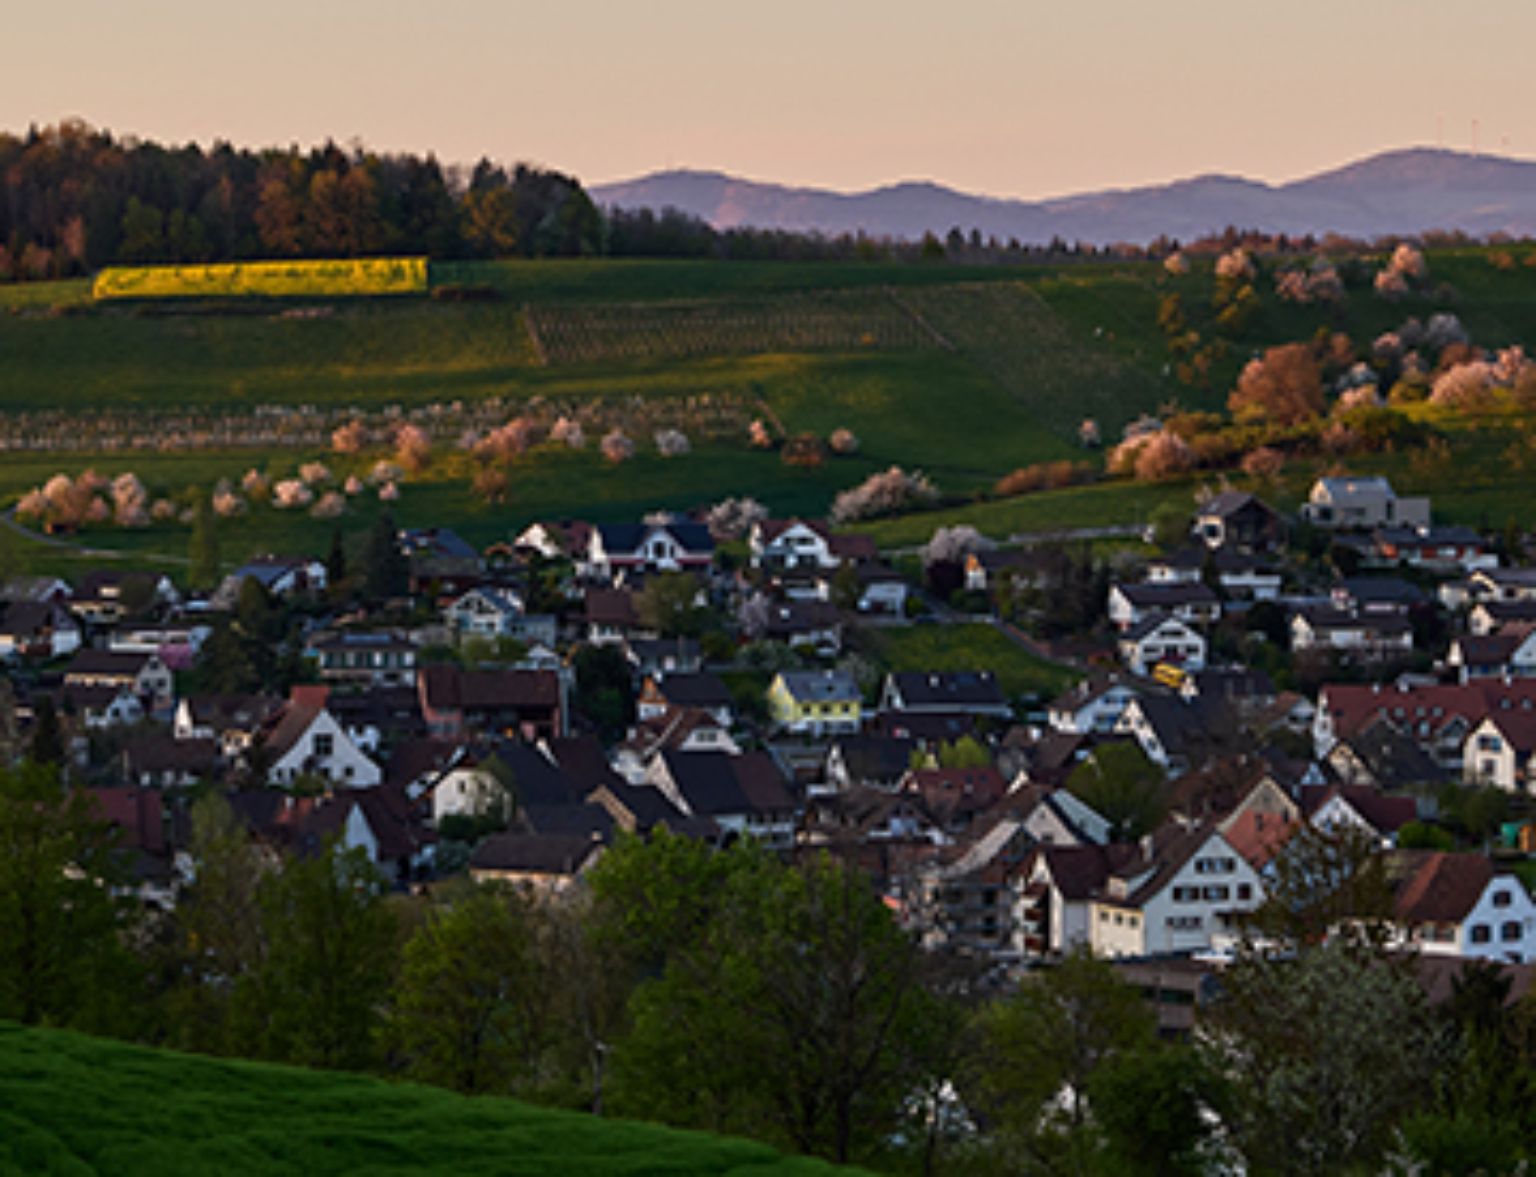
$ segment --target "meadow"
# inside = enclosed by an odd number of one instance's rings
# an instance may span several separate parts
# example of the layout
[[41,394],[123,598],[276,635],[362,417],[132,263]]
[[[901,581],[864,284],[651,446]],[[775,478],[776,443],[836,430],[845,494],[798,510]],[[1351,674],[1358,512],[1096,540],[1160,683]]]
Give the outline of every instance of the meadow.
[[[1077,424],[1091,415],[1111,440],[1127,419],[1168,405],[1220,409],[1241,362],[1264,344],[1342,329],[1362,343],[1405,319],[1451,305],[1484,346],[1536,338],[1536,270],[1493,266],[1485,249],[1430,254],[1431,276],[1455,292],[1392,304],[1358,290],[1336,309],[1282,303],[1261,278],[1261,313],[1239,338],[1229,342],[1204,386],[1175,380],[1156,310],[1165,293],[1179,292],[1192,321],[1208,329],[1213,285],[1208,262],[1176,277],[1154,263],[1081,263],[1056,266],[599,260],[432,264],[433,289],[466,296],[91,304],[89,282],[0,286],[0,437],[45,409],[48,452],[11,450],[0,465],[0,503],[8,503],[55,472],[135,470],[158,497],[262,468],[280,476],[319,456],[346,474],[349,464],[323,452],[331,421],[393,406],[428,423],[460,405],[555,413],[602,405],[611,418],[639,405],[636,458],[613,468],[596,454],[542,446],[509,466],[506,501],[487,506],[469,492],[470,469],[443,425],[432,465],[407,483],[396,513],[407,524],[448,523],[479,543],[503,538],[535,518],[628,519],[653,508],[692,508],[729,495],[753,495],[777,513],[824,514],[835,493],[892,464],[924,470],[945,493],[945,509],[864,525],[885,544],[921,544],[939,523],[971,522],[992,536],[1143,523],[1161,504],[1190,505],[1200,479],[1155,485],[1109,483],[993,501],[987,493],[1000,474],[1036,462],[1087,457],[1075,442]],[[1390,472],[1409,490],[1431,491],[1446,520],[1497,524],[1522,510],[1527,476],[1504,461],[1511,422],[1451,427],[1454,476],[1388,453],[1350,461],[1352,468]],[[654,421],[689,430],[689,415],[706,400],[743,419],[760,413],[783,436],[851,429],[861,442],[857,454],[797,468],[729,436],[695,434],[692,454],[664,460],[650,443]],[[260,510],[221,525],[226,558],[323,545],[331,522]],[[167,524],[135,532],[91,529],[86,543],[173,558],[185,552],[185,529]],[[235,423],[186,452],[142,452],[183,429],[187,414]],[[278,447],[265,432],[243,444],[243,422],[268,412],[318,423]],[[95,441],[115,411],[139,423],[141,452],[105,452]],[[1323,462],[1297,463],[1273,493],[1294,503]],[[375,508],[359,503],[343,527],[362,527]]]
[[330,1173],[564,1174],[577,1177],[655,1174],[763,1176],[847,1172],[811,1159],[784,1156],[763,1144],[539,1108],[496,1097],[469,1098],[442,1090],[355,1076],[155,1051],[66,1032],[0,1024],[0,1174],[109,1173],[124,1175]]

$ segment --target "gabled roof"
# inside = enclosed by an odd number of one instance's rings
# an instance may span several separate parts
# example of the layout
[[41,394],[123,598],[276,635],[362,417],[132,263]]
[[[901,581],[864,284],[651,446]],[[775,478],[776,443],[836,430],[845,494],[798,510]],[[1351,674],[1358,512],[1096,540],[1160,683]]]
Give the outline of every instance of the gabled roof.
[[[1379,784],[1389,787],[1434,783],[1444,780],[1446,774],[1432,757],[1415,741],[1383,719],[1368,723],[1356,732],[1340,741],[1351,750]],[[1535,721],[1536,716],[1525,716]]]
[[555,806],[581,803],[585,791],[566,777],[560,769],[534,747],[519,742],[500,741],[475,759],[482,766],[494,759],[508,771],[512,791],[520,807]]
[[1404,825],[1417,819],[1417,804],[1413,797],[1385,794],[1367,786],[1340,784],[1329,789],[1317,807],[1318,811],[1334,797],[1340,798],[1373,829],[1382,835],[1393,834]]
[[584,598],[585,618],[589,624],[634,628],[639,626],[639,618],[634,603],[634,594],[626,588],[588,588]]
[[1166,613],[1159,612],[1150,614],[1124,631],[1121,636],[1121,642],[1137,643],[1144,640],[1171,624],[1182,632],[1194,633],[1189,624],[1178,618]]
[[1473,727],[1491,712],[1536,711],[1536,680],[1516,679],[1508,683],[1484,678],[1467,683],[1403,687],[1375,684],[1326,684],[1319,693],[1319,706],[1326,707],[1331,717],[1335,735],[1341,737],[1361,729],[1367,722],[1379,716],[1398,726],[1428,724],[1430,733],[1437,733],[1457,719]]
[[1331,606],[1307,606],[1297,610],[1293,616],[1302,619],[1313,632],[1338,631],[1362,631],[1384,636],[1398,636],[1411,633],[1412,627],[1408,618],[1396,613],[1354,612],[1335,608]]
[[1049,703],[1048,710],[1054,712],[1075,712],[1098,700],[1117,688],[1136,694],[1135,687],[1113,676],[1084,679],[1064,692]]
[[154,655],[150,653],[118,651],[86,647],[77,651],[65,669],[66,678],[74,675],[109,676],[136,678]]
[[755,524],[754,529],[755,536],[764,544],[771,544],[791,528],[798,527],[804,528],[814,533],[824,541],[831,540],[831,530],[824,521],[796,518],[764,519]]
[[1536,749],[1536,711],[1514,710],[1507,711],[1495,710],[1486,717],[1486,722],[1492,723],[1517,754],[1528,757]]
[[1468,915],[1481,897],[1494,875],[1492,862],[1483,855],[1470,853],[1418,852],[1411,861],[1415,867],[1406,877],[1396,892],[1394,907],[1398,919],[1407,924],[1440,923],[1458,923]]
[[1202,582],[1118,584],[1114,586],[1129,603],[1138,608],[1155,609],[1171,609],[1181,605],[1219,605],[1219,598],[1213,590]]
[[1423,591],[1417,586],[1399,577],[1387,576],[1360,576],[1344,578],[1335,584],[1332,591],[1362,605],[1391,605],[1408,607],[1424,603],[1427,599]]
[[1225,828],[1224,835],[1229,844],[1256,870],[1262,871],[1279,853],[1300,825],[1299,821],[1289,820],[1276,814],[1256,811],[1245,811],[1234,818]]
[[162,793],[154,789],[126,786],[88,788],[84,790],[102,821],[119,831],[124,846],[151,854],[164,853],[167,848],[164,812],[162,804]]
[[553,671],[528,669],[466,670],[453,666],[436,665],[423,668],[418,677],[426,704],[434,710],[482,710],[527,707],[553,707],[558,705],[560,696],[558,675]]
[[1461,634],[1453,640],[1453,653],[1459,656],[1459,664],[1469,667],[1501,667],[1507,664],[1529,635],[1508,631],[1501,631],[1489,635]]
[[60,606],[50,601],[17,601],[0,605],[0,633],[22,638],[42,633],[54,628],[77,629],[79,624]]
[[552,738],[544,744],[547,753],[568,782],[585,796],[602,785],[614,789],[624,784],[623,779],[613,770],[601,743],[594,735]]
[[601,841],[591,836],[576,834],[528,834],[507,832],[492,835],[480,843],[470,858],[470,869],[479,870],[566,877],[575,876],[601,846]]
[[666,749],[661,754],[664,764],[679,793],[693,814],[703,816],[742,814],[757,809],[743,791],[729,754],[713,751],[689,752]]
[[698,672],[686,673],[673,672],[653,675],[651,679],[660,695],[672,706],[704,708],[731,707],[732,697],[729,689],[717,674],[710,672]]
[[900,696],[904,710],[919,711],[935,707],[1006,707],[1006,700],[994,674],[986,670],[975,671],[893,672],[889,680]]
[[910,767],[911,754],[917,745],[913,739],[882,735],[865,734],[840,737],[834,744],[851,781],[893,782]]
[[668,533],[687,554],[706,556],[714,551],[715,543],[706,526],[699,523],[675,521],[666,524],[630,523],[616,523],[598,524],[595,529],[600,537],[604,550],[610,554],[631,553],[637,551],[652,531],[659,530]]
[[859,702],[862,695],[852,675],[841,671],[827,670],[823,671],[782,671],[778,676],[790,696],[798,702]]
[[1202,824],[1183,826],[1168,822],[1151,835],[1150,846],[1142,846],[1136,857],[1111,872],[1127,881],[1141,879],[1124,901],[1129,906],[1138,907],[1160,892],[1183,867],[1214,838],[1221,837],[1213,826]]
[[1084,901],[1093,897],[1102,890],[1112,870],[1132,854],[1128,846],[1110,846],[1084,845],[1071,847],[1043,846],[1037,850],[1037,861],[1043,865],[1064,899],[1070,901]]
[[730,758],[739,788],[753,810],[766,814],[783,814],[794,810],[795,802],[787,787],[784,776],[769,752],[758,750]]
[[1197,508],[1196,518],[1229,517],[1245,509],[1256,508],[1272,515],[1276,512],[1256,496],[1248,492],[1233,490],[1226,490],[1213,495]]
[[176,739],[163,731],[135,736],[126,742],[123,749],[124,763],[130,774],[175,772],[199,775],[212,773],[217,765],[219,753],[217,742],[210,739]]
[[255,731],[283,706],[280,700],[271,696],[242,694],[209,694],[184,696],[181,702],[187,710],[194,726],[209,726],[222,730],[236,729]]

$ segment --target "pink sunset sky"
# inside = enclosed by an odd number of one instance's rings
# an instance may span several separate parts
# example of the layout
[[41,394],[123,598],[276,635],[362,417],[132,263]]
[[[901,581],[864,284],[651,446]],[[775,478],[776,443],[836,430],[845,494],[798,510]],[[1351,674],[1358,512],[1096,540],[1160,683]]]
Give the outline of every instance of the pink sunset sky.
[[282,0],[236,5],[188,0],[77,0],[65,14],[34,3],[7,15],[9,54],[0,78],[0,130],[76,116],[119,133],[172,142],[224,138],[245,146],[359,140],[381,150],[433,151],[446,162],[527,160],[568,170],[590,185],[668,167],[712,168],[764,180],[856,190],[904,179],[930,179],[976,193],[1031,198],[1221,171],[1280,182],[1388,148],[1430,143],[1470,149],[1476,119],[1482,150],[1536,156],[1536,110],[1521,68],[1524,48],[1536,41],[1536,5],[1526,0],[1300,0],[1261,4],[1246,0],[1084,0],[1048,4],[1017,0],[781,0],[771,5],[695,0],[435,0]]

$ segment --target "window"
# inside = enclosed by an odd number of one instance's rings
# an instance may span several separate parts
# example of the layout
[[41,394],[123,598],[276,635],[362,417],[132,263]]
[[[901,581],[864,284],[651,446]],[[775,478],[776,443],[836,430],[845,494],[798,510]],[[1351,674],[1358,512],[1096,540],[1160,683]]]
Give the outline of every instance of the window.
[[328,757],[334,753],[334,736],[330,733],[319,733],[315,736],[313,746],[315,755],[319,757]]
[[1174,903],[1197,902],[1200,896],[1200,888],[1192,886],[1175,886],[1172,892],[1172,898]]
[[1501,940],[1507,942],[1521,939],[1522,935],[1522,928],[1520,922],[1516,921],[1509,921],[1501,924],[1500,935]]
[[1492,905],[1496,907],[1506,907],[1510,905],[1512,901],[1512,896],[1510,892],[1501,890],[1493,893],[1492,898]]
[[1167,928],[1172,931],[1196,931],[1202,927],[1202,918],[1198,916],[1169,916],[1165,922]]
[[1501,750],[1501,740],[1499,736],[1486,734],[1478,736],[1477,743],[1478,751],[1493,752],[1497,752]]
[[1487,925],[1481,924],[1471,925],[1470,932],[1470,942],[1476,944],[1487,944],[1491,939],[1491,928]]
[[1251,884],[1244,883],[1237,886],[1237,897],[1239,901],[1249,901],[1252,897],[1252,888]]
[[1223,884],[1204,887],[1203,898],[1208,901],[1226,901],[1229,897],[1229,888]]

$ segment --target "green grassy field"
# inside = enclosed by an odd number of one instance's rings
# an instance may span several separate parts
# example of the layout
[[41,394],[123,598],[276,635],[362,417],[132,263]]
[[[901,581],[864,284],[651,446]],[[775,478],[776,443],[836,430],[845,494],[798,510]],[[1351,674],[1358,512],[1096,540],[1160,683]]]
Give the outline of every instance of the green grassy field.
[[417,1173],[565,1175],[576,1177],[737,1174],[746,1177],[844,1172],[810,1159],[783,1156],[766,1145],[531,1107],[508,1099],[463,1097],[442,1090],[359,1077],[159,1052],[77,1035],[0,1023],[0,1174],[246,1174]]
[[[1210,263],[1174,278],[1153,262],[1040,267],[608,260],[437,264],[432,283],[494,288],[499,300],[456,302],[425,298],[312,300],[315,316],[270,302],[92,307],[87,281],[0,286],[0,415],[47,410],[74,415],[84,434],[99,411],[129,409],[150,424],[189,413],[210,416],[268,406],[315,406],[327,412],[498,399],[510,416],[523,405],[674,404],[709,395],[747,416],[760,410],[790,433],[851,428],[863,443],[858,455],[799,470],[729,439],[701,442],[688,457],[663,462],[640,435],[641,457],[614,470],[595,456],[540,450],[511,468],[508,502],[491,509],[473,499],[462,460],[441,461],[408,487],[397,514],[408,523],[446,523],[485,543],[540,517],[622,518],[657,507],[692,508],[728,495],[753,494],[777,513],[823,514],[834,494],[892,463],[925,470],[948,496],[972,496],[1018,465],[1083,456],[1072,440],[1078,421],[1094,415],[1110,439],[1124,420],[1172,401],[1191,407],[1219,408],[1237,368],[1256,347],[1335,328],[1363,342],[1407,318],[1450,305],[1486,346],[1536,338],[1536,269],[1499,270],[1478,250],[1430,254],[1431,280],[1453,286],[1455,295],[1390,304],[1357,290],[1340,310],[1282,304],[1261,277],[1262,314],[1218,363],[1208,387],[1193,390],[1173,379],[1155,313],[1160,297],[1179,291],[1194,323],[1209,325]],[[922,543],[940,522],[971,522],[992,536],[1141,522],[1162,502],[1189,503],[1195,483],[1166,486],[1101,485],[971,505],[867,525],[886,544]],[[9,453],[0,465],[0,504],[59,471],[134,469],[160,495],[262,466],[283,474],[314,453],[266,448],[220,453],[91,454]],[[1527,476],[1503,463],[1500,441],[1457,438],[1455,474],[1413,471],[1399,454],[1349,464],[1388,472],[1435,496],[1445,518],[1474,523],[1522,512]],[[225,526],[225,552],[233,561],[259,550],[313,548],[332,527],[300,515],[259,512]],[[171,556],[185,552],[185,532],[173,527],[126,534],[95,528],[87,543]],[[530,319],[565,331],[561,345],[540,351],[528,329]]]
[[1059,692],[1077,677],[1070,669],[1036,657],[988,623],[950,625],[919,625],[863,630],[858,636],[870,655],[890,671],[930,671],[991,670],[995,675],[1007,695],[1050,695]]

